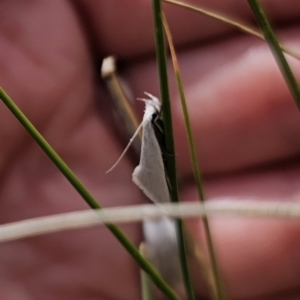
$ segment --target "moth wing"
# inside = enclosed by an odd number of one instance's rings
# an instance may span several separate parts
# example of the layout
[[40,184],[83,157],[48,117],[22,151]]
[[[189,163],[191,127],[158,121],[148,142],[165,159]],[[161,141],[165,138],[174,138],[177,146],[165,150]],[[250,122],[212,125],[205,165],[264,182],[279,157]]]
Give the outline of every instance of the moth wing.
[[167,183],[165,173],[161,150],[157,141],[152,125],[151,120],[146,120],[143,125],[143,133],[140,163],[135,169],[132,175],[133,182],[142,190],[149,199],[156,203],[170,202],[170,197]]
[[174,220],[166,217],[164,217],[157,220],[144,220],[143,227],[145,235],[146,243],[150,252],[151,256],[149,257],[151,262],[155,265],[160,272],[163,277],[170,285],[175,287],[178,283],[182,282],[182,277],[180,265],[176,231],[175,222]]

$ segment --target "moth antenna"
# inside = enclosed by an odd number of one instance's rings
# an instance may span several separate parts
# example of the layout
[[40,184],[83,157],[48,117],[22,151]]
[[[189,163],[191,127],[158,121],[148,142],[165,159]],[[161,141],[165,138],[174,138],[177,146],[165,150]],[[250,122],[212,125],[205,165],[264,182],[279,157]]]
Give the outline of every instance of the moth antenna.
[[159,99],[151,94],[147,92],[145,92],[143,93],[151,99],[140,98],[136,98],[137,100],[145,102],[153,100],[151,101],[154,101],[156,103],[158,101],[160,103]]
[[156,97],[151,94],[147,92],[144,92],[145,96],[146,95],[153,100],[154,98],[157,99],[157,97]]
[[117,160],[113,165],[111,168],[106,171],[106,174],[112,171],[119,163],[125,155],[127,152],[129,148],[132,144],[134,140],[138,134],[142,127],[143,123],[142,121],[140,124],[133,135],[130,139],[129,142],[126,147],[123,151],[119,158]]

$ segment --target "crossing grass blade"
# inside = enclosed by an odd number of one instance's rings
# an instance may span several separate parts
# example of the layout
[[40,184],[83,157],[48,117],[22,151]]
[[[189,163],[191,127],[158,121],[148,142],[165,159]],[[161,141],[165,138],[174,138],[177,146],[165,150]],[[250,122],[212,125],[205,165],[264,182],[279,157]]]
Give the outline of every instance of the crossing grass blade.
[[[101,209],[101,206],[77,177],[50,145],[27,118],[1,87],[0,88],[0,98],[7,107],[19,121],[50,159],[57,167],[66,178],[92,209]],[[161,277],[155,269],[141,254],[135,246],[118,226],[112,223],[106,224],[106,226],[124,247],[132,257],[149,276],[160,290],[170,299],[179,300],[179,298],[175,292],[171,288]]]

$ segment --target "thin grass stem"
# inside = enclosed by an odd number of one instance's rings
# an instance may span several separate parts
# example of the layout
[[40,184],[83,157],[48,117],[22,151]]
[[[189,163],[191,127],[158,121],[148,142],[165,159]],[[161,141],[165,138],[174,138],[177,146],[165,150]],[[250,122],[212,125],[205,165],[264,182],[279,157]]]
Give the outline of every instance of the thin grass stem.
[[[263,34],[248,25],[243,24],[237,21],[233,20],[221,15],[221,14],[213,12],[195,5],[189,4],[188,3],[175,0],[161,0],[167,3],[171,4],[199,13],[203,15],[222,22],[239,30],[243,32],[251,35],[265,41],[265,38]],[[300,54],[294,51],[288,47],[282,44],[279,44],[282,50],[282,51],[298,60],[300,60]]]
[[[141,284],[141,288],[142,300],[154,300],[154,295],[153,284],[147,273],[145,273],[142,269],[140,272]],[[143,257],[147,258],[147,248],[146,244],[142,243],[141,243],[139,248],[140,252]]]
[[[165,17],[163,18],[164,26],[170,50],[178,89],[182,106],[185,123],[186,132],[188,140],[191,162],[198,194],[199,200],[204,203],[204,192],[201,175],[198,162],[196,150],[187,106],[181,77],[180,70],[175,49],[173,42],[171,33],[167,22]],[[209,222],[207,216],[203,216],[204,229],[207,241],[211,262],[213,272],[213,276],[215,281],[217,299],[224,299],[223,295],[224,293],[222,287],[220,274],[215,253],[214,249],[211,235],[210,231]]]
[[287,221],[299,221],[300,217],[300,204],[296,201],[283,202],[277,201],[273,202],[267,201],[259,201],[251,199],[233,199],[229,198],[215,201],[202,203],[194,201],[177,204],[173,203],[164,203],[159,206],[148,204],[130,206],[107,208],[105,210],[90,210],[71,212],[42,217],[34,218],[0,225],[0,243],[58,232],[69,230],[82,229],[114,222],[120,224],[139,222],[145,220],[153,220],[167,216],[177,218],[199,218],[205,215],[210,216],[216,216],[224,218],[247,217],[255,221],[259,218],[266,218],[270,220],[276,218]]
[[[220,21],[241,31],[245,33],[253,36],[258,38],[262,40],[266,40],[263,34],[248,25],[240,23],[240,22],[233,20],[218,13],[213,12],[206,9],[204,9],[198,6],[175,0],[161,0],[167,3],[171,4],[190,10],[201,14],[216,20]],[[300,54],[292,50],[286,46],[282,44],[280,44],[282,51],[298,60],[300,60]]]
[[[67,165],[38,131],[22,112],[1,87],[0,88],[0,97],[3,102],[18,120],[56,166],[92,209],[99,209],[103,208],[99,204],[86,188]],[[153,281],[162,292],[171,299],[178,300],[180,299],[171,288],[161,277],[150,263],[141,255],[139,251],[118,226],[112,223],[108,223],[106,226],[145,272],[147,272]]]
[[[165,139],[167,155],[166,156],[166,167],[167,175],[169,179],[171,188],[170,191],[171,201],[177,203],[179,202],[178,188],[174,142],[172,120],[170,98],[168,82],[168,78],[166,56],[166,51],[164,37],[164,32],[162,20],[161,0],[152,0],[156,50],[157,61],[160,83],[160,90],[162,102],[162,111],[163,115]],[[195,295],[191,280],[187,259],[186,250],[186,245],[182,220],[178,219],[176,222],[179,254],[182,274],[187,297],[190,300],[195,300]]]

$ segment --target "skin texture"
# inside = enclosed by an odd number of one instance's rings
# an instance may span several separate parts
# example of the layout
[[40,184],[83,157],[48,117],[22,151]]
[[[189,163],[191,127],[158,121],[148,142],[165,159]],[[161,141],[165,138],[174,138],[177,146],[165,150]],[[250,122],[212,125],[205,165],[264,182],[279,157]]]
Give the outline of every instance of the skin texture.
[[[123,149],[104,116],[110,104],[110,97],[94,74],[99,71],[97,62],[107,54],[116,54],[123,63],[122,75],[136,97],[142,97],[144,90],[158,96],[158,90],[152,31],[150,1],[116,0],[105,1],[83,0],[74,1],[54,0],[2,0],[0,4],[0,84],[21,108],[95,196],[103,206],[112,206],[145,203],[145,199],[130,180],[133,166],[129,160],[124,159],[115,171],[106,176],[105,171],[113,164]],[[226,198],[289,201],[298,200],[300,171],[298,157],[300,149],[300,116],[282,77],[267,47],[262,42],[236,32],[222,24],[166,4],[167,15],[177,47],[201,166],[205,180],[205,191],[208,199]],[[0,299],[44,299],[140,299],[138,268],[131,258],[105,228],[55,234],[3,244],[0,248]],[[299,299],[300,252],[300,223],[296,221],[231,218],[225,219],[211,219],[212,232],[225,285],[232,299]],[[0,104],[0,219],[2,223],[62,212],[85,209],[86,205],[4,106]],[[300,14],[300,1],[262,1],[279,34],[280,39],[295,50],[299,49],[299,25],[296,21]],[[192,180],[182,116],[174,81],[171,86],[178,166],[182,181],[181,196],[184,201],[198,199]],[[253,20],[245,1],[198,1],[196,3],[244,20]],[[136,224],[123,228],[137,246],[142,240],[141,227]],[[201,222],[193,222],[188,225],[199,244],[204,240]],[[296,75],[300,75],[299,63],[291,58],[290,62]],[[201,294],[200,273],[194,271],[195,284]]]

